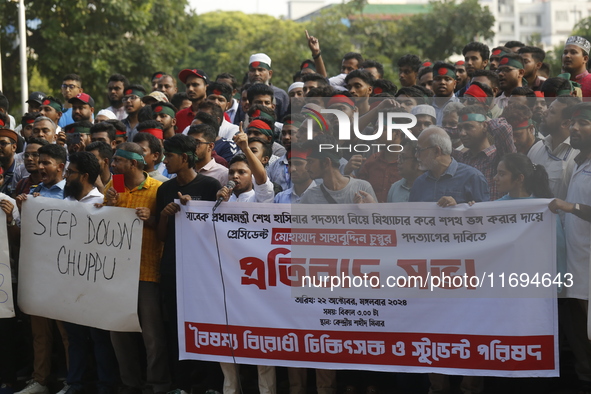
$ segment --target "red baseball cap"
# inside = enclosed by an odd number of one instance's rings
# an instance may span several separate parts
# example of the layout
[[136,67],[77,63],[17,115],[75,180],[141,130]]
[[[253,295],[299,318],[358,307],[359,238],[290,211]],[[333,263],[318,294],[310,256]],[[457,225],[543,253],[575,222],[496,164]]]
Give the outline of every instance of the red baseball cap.
[[181,81],[181,82],[185,84],[187,79],[190,75],[194,75],[204,80],[206,84],[208,83],[209,79],[207,75],[203,70],[195,69],[185,69],[180,72],[178,76]]

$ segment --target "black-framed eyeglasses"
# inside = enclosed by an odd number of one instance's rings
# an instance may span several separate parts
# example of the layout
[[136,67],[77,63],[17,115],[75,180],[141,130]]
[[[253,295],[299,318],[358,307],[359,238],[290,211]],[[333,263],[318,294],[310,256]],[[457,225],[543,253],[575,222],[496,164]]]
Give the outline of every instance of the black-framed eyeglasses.
[[196,143],[198,146],[202,144],[210,144],[213,142],[201,141],[196,141]]
[[13,142],[11,142],[2,140],[1,142],[0,140],[0,145],[3,149],[4,148],[8,145],[11,145],[15,143]]
[[130,101],[134,101],[140,98],[136,95],[129,95],[131,96],[126,96],[122,98],[122,101],[125,102]]
[[418,147],[414,149],[415,155],[416,155],[422,152],[423,151],[427,150],[431,148],[435,148],[437,146],[428,146],[430,147],[422,148],[418,148]]

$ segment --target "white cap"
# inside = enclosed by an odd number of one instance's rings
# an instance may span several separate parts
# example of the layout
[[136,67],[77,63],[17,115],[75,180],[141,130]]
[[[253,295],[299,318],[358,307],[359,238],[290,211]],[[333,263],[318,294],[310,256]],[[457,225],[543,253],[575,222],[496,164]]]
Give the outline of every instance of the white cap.
[[423,104],[412,107],[411,114],[416,115],[429,115],[434,118],[435,121],[437,117],[435,110],[432,106],[426,104]]
[[250,56],[249,63],[249,65],[253,63],[254,62],[261,62],[267,64],[270,68],[271,66],[271,58],[265,54],[263,53],[258,53]]
[[117,117],[112,111],[107,109],[102,109],[104,110],[100,110],[96,116],[98,116],[102,115],[108,118],[109,119],[117,119]]
[[303,88],[304,84],[303,82],[295,82],[289,86],[287,93],[288,93],[297,88]]

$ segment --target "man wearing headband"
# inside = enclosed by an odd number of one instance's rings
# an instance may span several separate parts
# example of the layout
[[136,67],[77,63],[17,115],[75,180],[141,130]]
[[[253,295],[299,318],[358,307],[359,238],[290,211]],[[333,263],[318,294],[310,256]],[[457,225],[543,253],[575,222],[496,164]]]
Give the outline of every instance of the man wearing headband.
[[42,115],[38,112],[34,112],[30,113],[25,113],[21,119],[21,134],[23,138],[24,138],[27,143],[32,136],[32,131],[34,122],[37,117],[41,116]]
[[518,103],[511,103],[503,112],[503,116],[512,127],[514,142],[517,152],[527,155],[533,145],[541,139],[537,137],[532,117],[533,113],[530,108],[526,105]]
[[354,203],[356,197],[362,197],[366,193],[376,201],[378,200],[371,185],[367,181],[342,175],[339,168],[340,166],[341,153],[338,149],[338,141],[329,134],[320,134],[311,141],[305,142],[304,147],[308,153],[306,169],[309,174],[311,179],[323,179],[323,184],[312,188],[305,193],[301,200],[301,204],[347,204]]
[[62,111],[62,115],[59,121],[58,126],[62,128],[69,124],[74,122],[72,115],[71,107],[69,101],[72,98],[76,97],[78,94],[83,93],[81,77],[76,74],[68,74],[63,78],[61,88],[61,92],[65,102],[64,107],[65,111]]
[[[309,174],[306,170],[307,151],[304,150],[303,145],[299,144],[294,144],[293,149],[289,150],[287,156],[288,166],[291,182],[291,187],[277,194],[274,200],[275,203],[282,203],[297,204],[301,202],[302,195],[308,190],[316,186],[316,182],[310,178]],[[291,379],[291,372],[290,374],[290,381]]]
[[566,73],[570,73],[572,81],[579,83],[581,86],[583,97],[591,97],[591,75],[587,70],[591,48],[591,43],[583,37],[577,36],[571,36],[566,41],[562,57],[562,68]]
[[503,56],[512,52],[509,48],[502,46],[497,47],[492,49],[489,61],[489,70],[492,71],[496,72],[496,70],[498,66],[502,56]]
[[131,85],[125,90],[123,100],[127,117],[122,121],[125,125],[127,129],[127,138],[131,141],[137,132],[136,128],[139,122],[138,117],[139,110],[145,105],[142,99],[146,94],[146,91],[142,85]]
[[565,295],[564,306],[566,324],[560,324],[564,329],[566,338],[575,356],[575,368],[581,384],[587,388],[583,391],[588,392],[591,384],[591,372],[589,368],[591,360],[591,345],[587,336],[588,328],[587,311],[585,307],[589,300],[589,266],[591,246],[590,242],[591,236],[591,186],[590,178],[591,170],[591,103],[580,103],[567,109],[566,117],[570,119],[570,141],[574,149],[579,149],[580,153],[574,158],[576,165],[568,189],[565,201],[556,198],[548,205],[552,212],[564,212],[564,226],[566,245],[566,272],[571,273],[573,278],[573,286],[564,288]]
[[[249,119],[252,121],[257,120],[261,120],[266,123],[271,127],[272,136],[272,141],[268,141],[272,143],[273,154],[274,158],[272,158],[271,163],[277,158],[283,156],[286,152],[286,148],[274,140],[279,137],[283,126],[281,123],[277,122],[272,109],[267,106],[259,104],[255,104],[250,106],[248,113]],[[250,126],[248,124],[247,128]],[[268,138],[268,136],[264,138]]]
[[[224,113],[225,113],[231,104],[232,87],[225,83],[212,82],[207,87],[207,96],[206,101],[210,102],[221,108]],[[238,126],[233,124],[226,120],[224,115],[219,131],[219,137],[227,139],[231,139],[239,130]]]
[[71,153],[84,150],[85,146],[91,143],[90,130],[93,124],[87,121],[82,121],[78,122],[75,122],[65,127],[66,140],[65,140],[67,147],[69,153]]
[[496,98],[496,104],[503,110],[508,104],[508,99],[515,88],[522,86],[522,81],[524,74],[524,68],[523,61],[520,55],[512,53],[502,56],[496,71],[499,77],[499,87],[502,92],[500,96]]
[[465,68],[465,62],[464,60],[460,60],[455,63],[454,66],[456,70],[456,86],[455,90],[456,92],[462,89],[466,86],[469,79]]
[[114,74],[110,76],[108,81],[107,90],[108,94],[107,95],[110,105],[107,109],[114,113],[118,120],[122,120],[126,118],[127,114],[125,110],[125,106],[123,100],[125,90],[129,87],[129,82],[125,76],[120,74]]
[[164,102],[159,102],[152,105],[153,119],[161,123],[163,132],[163,139],[167,139],[172,137],[175,133],[176,123],[176,108],[172,104]]
[[432,101],[432,105],[435,109],[437,122],[436,124],[440,126],[443,118],[443,108],[450,102],[456,102],[460,100],[454,95],[456,84],[456,71],[454,66],[448,63],[440,62],[436,62],[433,68],[433,80],[432,89],[435,95]]
[[[493,179],[496,174],[497,166],[504,154],[516,152],[511,127],[504,118],[492,119],[488,119],[486,109],[481,106],[472,105],[463,108],[458,111],[459,122],[458,127],[462,143],[467,150],[462,152],[457,150],[452,151],[452,157],[459,162],[473,167],[480,171],[484,176],[488,183],[490,194],[490,200],[496,200],[502,196],[496,191],[496,185]],[[493,138],[495,144],[490,144],[488,137],[489,133]]]
[[272,88],[275,99],[275,108],[276,118],[282,119],[287,113],[289,102],[289,98],[286,92],[272,85],[271,80],[273,73],[271,66],[271,58],[263,53],[258,53],[250,56],[249,62],[248,81],[253,84],[261,83],[268,85]]
[[[432,91],[433,73],[432,66],[423,66],[419,71],[418,76],[417,85],[429,90]],[[429,64],[433,64],[430,61]]]
[[[50,118],[57,126],[63,113],[62,104],[60,100],[55,98],[51,96],[47,96],[43,101],[39,108],[40,115]],[[61,129],[58,125],[57,133],[61,131]]]
[[215,201],[217,191],[222,187],[216,179],[197,173],[194,169],[196,162],[195,150],[199,149],[195,139],[189,136],[178,134],[164,141],[165,158],[163,162],[170,174],[175,174],[175,177],[158,188],[156,201],[157,229],[159,240],[165,243],[160,266],[160,283],[162,294],[162,303],[165,313],[169,318],[165,319],[168,352],[173,368],[172,382],[174,387],[190,393],[191,387],[191,373],[186,370],[192,366],[185,361],[179,362],[178,352],[179,348],[178,341],[176,293],[176,279],[175,218],[176,213],[180,211],[180,206],[173,201],[180,198],[182,204],[191,199],[206,201]]
[[161,164],[163,158],[162,139],[163,133],[160,122],[149,120],[140,123],[138,126],[138,132],[132,142],[136,143],[142,147],[145,161],[146,163],[144,170],[151,177],[162,182],[167,182],[169,179],[161,173],[165,166]]
[[151,91],[156,91],[158,87],[158,83],[163,76],[164,76],[164,72],[162,71],[158,71],[154,73],[153,73],[150,79],[151,83]]
[[554,196],[559,199],[565,200],[571,177],[576,165],[574,160],[579,152],[571,146],[569,113],[567,109],[579,103],[580,99],[573,97],[557,97],[549,106],[543,116],[540,126],[540,131],[545,136],[542,141],[537,142],[529,151],[528,156],[535,165],[543,165],[548,174],[550,188]]
[[[162,182],[152,178],[144,171],[145,165],[142,147],[132,142],[124,142],[117,147],[111,166],[113,173],[123,175],[125,192],[116,191],[111,180],[105,187],[104,205],[135,209],[137,217],[144,222],[142,238],[138,300],[138,314],[145,346],[145,361],[149,367],[145,378],[146,386],[155,392],[167,392],[170,388],[170,381],[165,332],[162,312],[160,306],[160,290],[159,286],[160,266],[163,245],[157,235],[156,226],[157,205],[156,201],[157,191]],[[142,350],[138,345],[136,333],[111,332],[111,338],[119,366],[122,383],[131,390],[140,392],[143,385],[142,370],[136,366],[142,358]]]

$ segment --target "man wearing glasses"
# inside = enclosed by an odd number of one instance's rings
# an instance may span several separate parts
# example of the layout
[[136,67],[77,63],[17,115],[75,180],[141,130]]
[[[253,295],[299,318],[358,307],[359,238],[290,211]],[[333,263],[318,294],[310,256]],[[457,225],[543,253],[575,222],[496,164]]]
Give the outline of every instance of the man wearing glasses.
[[69,105],[69,100],[77,96],[78,94],[83,93],[81,78],[76,74],[67,74],[63,79],[61,87],[61,92],[65,102],[64,106],[64,110],[58,124],[62,129],[69,124],[73,123],[75,121],[72,116],[72,111],[70,103]]
[[123,100],[125,110],[128,116],[122,122],[127,126],[127,140],[131,142],[137,133],[137,126],[139,122],[138,118],[138,114],[141,108],[145,105],[142,99],[146,94],[144,87],[140,85],[129,85],[124,93]]
[[446,131],[438,127],[433,126],[424,130],[418,138],[415,156],[419,164],[419,170],[427,171],[416,179],[411,189],[409,197],[409,202],[437,202],[438,206],[446,207],[462,203],[488,201],[490,198],[488,184],[483,174],[473,167],[458,162],[452,158],[452,142]]

